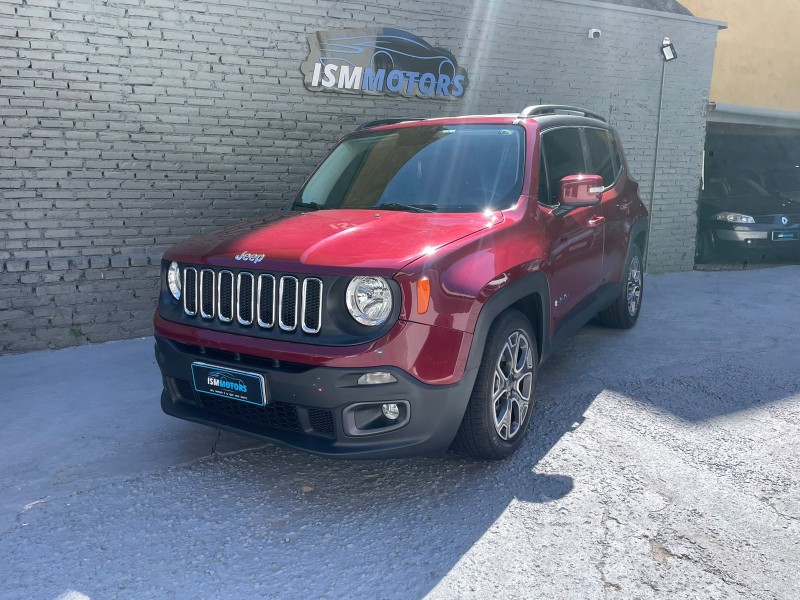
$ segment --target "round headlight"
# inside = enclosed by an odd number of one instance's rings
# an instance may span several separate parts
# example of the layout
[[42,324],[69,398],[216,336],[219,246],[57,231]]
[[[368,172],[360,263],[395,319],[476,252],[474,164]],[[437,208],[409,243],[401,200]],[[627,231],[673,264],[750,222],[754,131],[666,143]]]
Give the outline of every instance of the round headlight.
[[170,293],[178,301],[181,297],[181,285],[180,270],[178,265],[176,262],[172,262],[169,267],[167,273],[167,281]]
[[369,326],[376,326],[385,322],[392,310],[392,297],[390,288],[386,280],[380,277],[364,277],[360,276],[352,279],[348,286],[346,293],[346,303],[351,316],[359,323]]

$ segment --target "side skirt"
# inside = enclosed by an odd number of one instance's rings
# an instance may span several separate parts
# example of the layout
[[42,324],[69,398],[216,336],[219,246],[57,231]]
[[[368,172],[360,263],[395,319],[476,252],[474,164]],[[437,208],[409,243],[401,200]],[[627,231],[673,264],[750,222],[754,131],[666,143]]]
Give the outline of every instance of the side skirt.
[[571,311],[560,323],[549,343],[545,347],[541,361],[542,363],[557,350],[560,346],[575,334],[600,312],[614,302],[620,291],[620,283],[607,283],[602,286],[594,293]]

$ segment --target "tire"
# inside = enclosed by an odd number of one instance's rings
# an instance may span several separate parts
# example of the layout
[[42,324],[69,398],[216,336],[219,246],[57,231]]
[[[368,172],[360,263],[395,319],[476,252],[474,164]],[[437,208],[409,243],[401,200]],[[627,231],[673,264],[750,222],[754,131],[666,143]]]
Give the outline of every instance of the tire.
[[696,264],[706,264],[712,261],[714,252],[713,251],[713,242],[709,232],[702,230],[698,233],[696,244],[695,261]]
[[630,256],[626,265],[620,293],[612,304],[599,313],[598,317],[601,324],[607,327],[619,329],[630,329],[636,324],[640,313],[643,294],[644,283],[642,252],[635,243],[631,249]]
[[528,429],[534,405],[538,362],[538,354],[535,335],[529,321],[521,312],[511,309],[501,314],[491,328],[487,338],[482,360],[468,406],[452,447],[458,453],[482,460],[498,460],[508,457],[517,450],[522,443]]

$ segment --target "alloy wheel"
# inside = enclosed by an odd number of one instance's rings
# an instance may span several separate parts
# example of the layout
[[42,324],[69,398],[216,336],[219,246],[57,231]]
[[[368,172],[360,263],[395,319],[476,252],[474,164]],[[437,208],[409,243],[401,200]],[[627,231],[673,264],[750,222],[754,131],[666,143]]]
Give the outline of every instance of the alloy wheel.
[[628,311],[631,316],[635,316],[638,312],[642,294],[642,273],[640,260],[638,256],[634,256],[631,261],[627,281],[627,305]]
[[525,333],[516,329],[506,339],[495,366],[492,389],[492,398],[495,430],[501,439],[508,441],[519,433],[530,406],[533,387],[533,358],[530,341]]

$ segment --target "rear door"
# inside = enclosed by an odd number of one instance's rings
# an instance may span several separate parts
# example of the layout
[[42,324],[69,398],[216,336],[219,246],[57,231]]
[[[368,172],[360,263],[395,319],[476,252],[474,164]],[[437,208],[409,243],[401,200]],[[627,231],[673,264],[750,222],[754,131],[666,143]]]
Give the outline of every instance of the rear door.
[[542,158],[548,182],[547,198],[539,200],[553,208],[556,217],[552,224],[553,228],[549,258],[550,267],[551,307],[550,306],[554,330],[567,315],[598,288],[602,270],[604,224],[601,206],[581,207],[560,215],[557,205],[561,178],[571,175],[588,174],[588,169],[580,129],[576,127],[559,127],[544,132],[542,136]]

